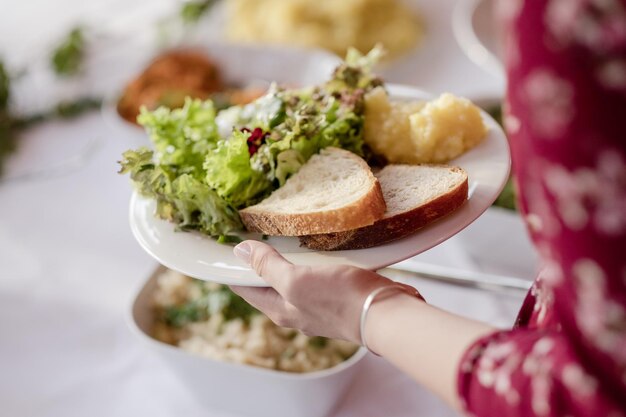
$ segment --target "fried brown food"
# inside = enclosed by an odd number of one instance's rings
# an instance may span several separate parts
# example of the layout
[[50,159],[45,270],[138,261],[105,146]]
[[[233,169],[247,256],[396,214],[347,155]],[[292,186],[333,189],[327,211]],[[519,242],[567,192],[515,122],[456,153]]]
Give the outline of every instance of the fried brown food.
[[222,81],[219,69],[213,61],[201,52],[189,50],[173,50],[165,53],[156,58],[138,77],[127,85],[122,96],[118,102],[117,111],[122,117],[130,122],[135,123],[141,106],[145,106],[151,110],[161,106],[172,108],[182,107],[186,96],[203,99],[209,98],[213,93],[224,91],[225,87]]

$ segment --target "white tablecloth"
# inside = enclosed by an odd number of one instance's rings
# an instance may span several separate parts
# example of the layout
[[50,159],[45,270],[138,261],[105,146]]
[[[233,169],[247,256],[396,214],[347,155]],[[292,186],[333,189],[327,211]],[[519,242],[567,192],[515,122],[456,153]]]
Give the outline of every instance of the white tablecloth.
[[[93,146],[84,161],[74,161],[74,167],[36,180],[0,183],[0,415],[13,417],[64,416],[172,416],[220,416],[224,414],[201,408],[168,369],[133,339],[125,324],[127,311],[134,292],[156,265],[137,245],[130,234],[127,211],[130,189],[127,178],[117,175],[117,162],[123,150],[136,145],[136,140],[112,130],[97,112],[71,122],[52,122],[31,130],[21,139],[19,151],[9,163],[9,176],[40,168],[48,168],[60,160],[80,153],[84,146]],[[381,359],[369,357],[361,373],[333,416],[450,416],[455,415],[437,399]],[[505,239],[514,247],[528,245],[519,225],[511,232],[498,233],[491,227],[501,214],[496,213],[482,219],[457,238],[423,255],[419,258],[429,262],[531,277],[533,267],[524,263],[507,262],[507,246],[500,243]],[[511,325],[521,302],[523,294],[493,294],[426,281],[414,281],[430,302],[456,312],[502,326]],[[0,20],[0,48],[17,53],[23,31],[25,45],[38,36],[45,36],[51,13],[72,15],[71,1],[45,3],[35,0],[4,5]],[[468,236],[478,246],[498,252],[499,263],[467,249]]]

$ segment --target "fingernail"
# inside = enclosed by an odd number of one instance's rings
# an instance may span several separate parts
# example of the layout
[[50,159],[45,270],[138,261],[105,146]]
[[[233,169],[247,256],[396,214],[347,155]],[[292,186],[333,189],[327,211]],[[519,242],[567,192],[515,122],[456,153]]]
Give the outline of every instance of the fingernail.
[[243,261],[248,264],[250,263],[251,248],[249,244],[245,242],[243,242],[234,247],[234,252],[235,256]]

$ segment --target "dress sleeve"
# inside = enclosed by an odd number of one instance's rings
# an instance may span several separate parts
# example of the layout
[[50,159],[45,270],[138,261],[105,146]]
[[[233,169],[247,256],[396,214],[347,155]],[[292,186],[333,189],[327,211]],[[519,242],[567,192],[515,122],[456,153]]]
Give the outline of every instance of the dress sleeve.
[[499,0],[496,15],[502,28],[507,73],[509,82],[505,107],[505,126],[509,137],[521,213],[541,258],[541,271],[527,298],[530,309],[522,312],[520,325],[511,330],[498,332],[476,342],[466,353],[459,370],[459,392],[468,413],[477,416],[570,416],[618,417],[626,415],[626,0]]

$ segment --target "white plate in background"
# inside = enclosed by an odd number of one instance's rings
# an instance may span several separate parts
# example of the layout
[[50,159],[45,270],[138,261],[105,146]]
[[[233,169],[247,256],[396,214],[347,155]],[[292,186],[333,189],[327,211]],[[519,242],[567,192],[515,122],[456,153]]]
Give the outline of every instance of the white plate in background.
[[407,0],[408,4],[414,8],[423,18],[425,33],[421,43],[413,50],[393,61],[381,71],[383,78],[389,82],[414,85],[434,93],[449,92],[466,97],[487,95],[494,96],[503,96],[505,89],[505,80],[493,74],[466,56],[463,49],[455,39],[451,17],[459,4],[469,2],[469,0]]
[[[313,251],[300,247],[298,238],[270,237],[267,242],[275,247],[292,263],[310,265],[347,264],[371,270],[376,270],[412,257],[441,243],[462,230],[489,208],[501,191],[508,178],[510,168],[509,147],[503,132],[495,121],[483,112],[483,116],[490,129],[486,139],[478,146],[450,163],[466,170],[469,180],[469,200],[460,208],[450,215],[403,239],[373,248],[341,251]],[[266,286],[265,282],[252,270],[233,255],[232,246],[221,244],[210,238],[195,232],[177,232],[175,225],[167,221],[156,218],[154,214],[156,204],[154,200],[144,198],[135,193],[130,203],[130,223],[133,234],[143,248],[163,265],[195,278],[232,285]],[[429,98],[428,94],[411,87],[388,85],[390,93],[395,99],[405,99],[421,100]],[[249,235],[251,239],[260,235]]]
[[[387,82],[416,86],[434,93],[449,92],[463,96],[489,95],[494,96],[502,95],[505,87],[504,80],[494,76],[477,65],[465,55],[462,49],[456,41],[453,33],[451,17],[456,5],[470,0],[401,0],[414,10],[420,17],[424,30],[424,34],[418,45],[395,58],[379,66],[378,71]],[[180,34],[180,42],[195,42],[201,44],[208,39],[225,40],[224,27],[227,23],[224,7],[218,3],[217,7],[192,30]]]
[[505,81],[505,73],[498,45],[498,34],[496,29],[494,13],[494,2],[490,0],[463,0],[456,3],[452,17],[452,28],[457,41],[463,51],[469,59],[501,82]]

